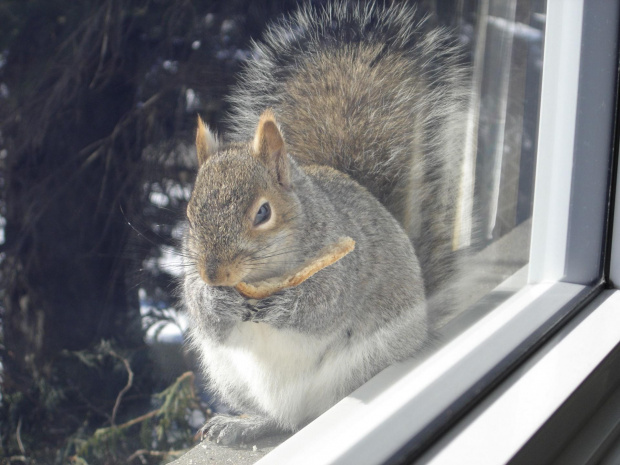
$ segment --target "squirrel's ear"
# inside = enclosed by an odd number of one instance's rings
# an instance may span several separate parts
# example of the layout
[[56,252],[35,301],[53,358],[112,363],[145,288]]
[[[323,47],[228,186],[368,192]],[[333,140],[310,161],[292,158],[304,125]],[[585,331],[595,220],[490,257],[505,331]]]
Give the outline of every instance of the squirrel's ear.
[[196,139],[197,158],[200,166],[211,156],[217,152],[218,148],[218,143],[217,136],[211,132],[199,115],[198,117]]
[[255,134],[252,147],[254,156],[261,160],[269,169],[272,172],[279,183],[287,189],[291,186],[289,161],[288,161],[285,143],[272,111],[268,109],[264,111],[259,120],[258,126]]

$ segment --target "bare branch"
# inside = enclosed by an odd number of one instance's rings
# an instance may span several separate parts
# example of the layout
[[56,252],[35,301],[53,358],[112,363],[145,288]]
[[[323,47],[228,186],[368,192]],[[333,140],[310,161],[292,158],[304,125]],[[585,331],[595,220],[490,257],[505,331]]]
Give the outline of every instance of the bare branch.
[[134,374],[127,359],[124,358],[117,354],[114,350],[110,349],[109,352],[113,357],[117,358],[122,361],[128,374],[128,379],[127,383],[124,388],[120,391],[118,395],[112,412],[111,421],[111,425],[115,427],[115,422],[117,411],[120,405],[122,398],[127,391],[132,387],[133,382]]
[[22,442],[21,437],[22,418],[21,415],[18,421],[16,433],[16,437],[20,451],[23,456],[25,456],[25,449]]

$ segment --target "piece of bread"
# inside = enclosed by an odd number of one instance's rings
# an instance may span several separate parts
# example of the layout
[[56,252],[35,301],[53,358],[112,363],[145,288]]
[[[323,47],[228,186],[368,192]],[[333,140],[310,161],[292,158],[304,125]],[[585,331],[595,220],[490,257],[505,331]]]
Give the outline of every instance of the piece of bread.
[[349,237],[342,237],[336,243],[322,249],[317,256],[289,274],[281,277],[271,278],[267,280],[250,284],[241,282],[235,286],[238,291],[247,298],[258,299],[263,299],[279,291],[287,288],[294,287],[300,284],[322,269],[336,262],[345,256],[355,248],[355,241]]

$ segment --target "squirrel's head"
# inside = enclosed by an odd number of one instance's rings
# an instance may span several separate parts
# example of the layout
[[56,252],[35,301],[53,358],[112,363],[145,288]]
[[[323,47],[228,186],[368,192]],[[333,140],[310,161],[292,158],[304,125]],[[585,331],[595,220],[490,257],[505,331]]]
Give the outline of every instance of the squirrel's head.
[[253,141],[246,143],[220,144],[215,136],[199,117],[196,141],[199,170],[187,211],[190,228],[188,240],[189,252],[201,277],[207,284],[215,286],[234,286],[242,281],[251,282],[279,275],[294,266],[293,239],[291,232],[300,209],[291,180],[291,167],[283,137],[272,112],[267,109],[260,118]]

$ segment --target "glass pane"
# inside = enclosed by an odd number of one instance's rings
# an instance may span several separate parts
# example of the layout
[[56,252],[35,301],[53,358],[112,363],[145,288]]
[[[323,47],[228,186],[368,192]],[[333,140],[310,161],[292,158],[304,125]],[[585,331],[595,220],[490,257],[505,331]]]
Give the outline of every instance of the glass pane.
[[[179,300],[178,282],[184,273],[198,273],[179,244],[187,234],[186,213],[198,167],[195,144],[197,113],[215,131],[224,135],[234,133],[229,96],[246,61],[260,58],[250,40],[260,40],[272,21],[295,10],[298,2],[150,2],[146,8],[126,1],[104,0],[95,7],[48,0],[32,0],[27,7],[0,0],[0,297],[0,383],[0,455],[48,462],[89,461],[163,463],[196,443],[194,436],[210,414],[230,411],[205,388],[206,378],[194,355],[183,346],[189,323]],[[464,49],[461,59],[471,72],[471,106],[461,123],[469,135],[460,149],[465,159],[456,183],[458,220],[448,246],[460,269],[427,296],[438,334],[448,339],[523,285],[527,276],[520,271],[528,262],[535,168],[545,6],[544,0],[419,0],[416,20],[429,13],[424,30],[444,26]],[[272,210],[261,203],[256,226],[269,223]],[[401,189],[402,198],[415,199],[419,192]],[[408,216],[396,207],[390,213]],[[365,173],[370,186],[374,177]]]
[[[462,5],[463,11],[470,12],[469,23],[465,14],[461,13],[462,31],[472,31],[468,48],[471,52],[474,97],[475,103],[472,107],[477,143],[470,153],[466,151],[464,184],[473,192],[469,206],[471,215],[464,215],[472,224],[462,223],[459,243],[469,248],[463,263],[464,272],[457,287],[460,309],[468,308],[509,277],[524,267],[528,262],[536,155],[538,119],[545,17],[545,1],[495,1],[491,0]],[[494,293],[492,302],[496,303],[526,282],[527,274],[523,271],[511,281],[510,286]]]

